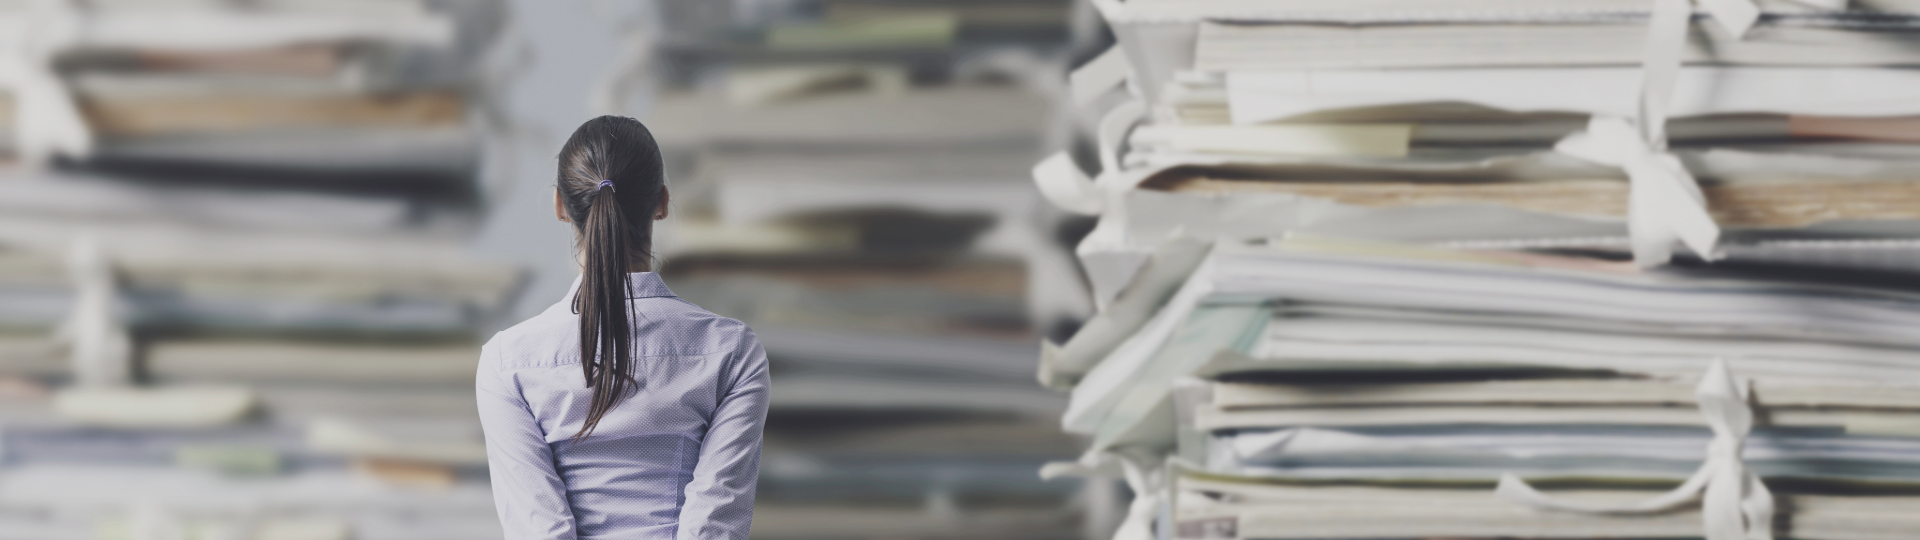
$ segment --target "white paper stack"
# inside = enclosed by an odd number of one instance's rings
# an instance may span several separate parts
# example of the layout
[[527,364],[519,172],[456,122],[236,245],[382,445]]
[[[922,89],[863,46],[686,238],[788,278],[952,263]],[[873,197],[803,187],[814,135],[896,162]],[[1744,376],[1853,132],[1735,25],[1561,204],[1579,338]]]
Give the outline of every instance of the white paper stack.
[[1095,1],[1119,42],[1070,77],[1083,114],[1096,119],[1094,161],[1061,154],[1038,163],[1033,176],[1051,203],[1100,220],[1077,249],[1100,313],[1041,357],[1040,382],[1073,396],[1062,427],[1093,441],[1080,461],[1055,465],[1046,473],[1123,472],[1137,495],[1119,538],[1392,538],[1515,537],[1898,538],[1920,480],[1908,448],[1920,441],[1920,344],[1906,335],[1920,313],[1920,297],[1897,277],[1913,274],[1915,148],[1904,128],[1920,110],[1907,94],[1920,6],[1905,2],[1465,1],[1167,1]]
[[[1772,279],[1710,277],[1681,272],[1639,272],[1629,264],[1510,252],[1470,252],[1298,238],[1259,246],[1173,242],[1154,255],[1142,273],[1079,334],[1042,357],[1042,380],[1072,391],[1064,428],[1093,441],[1076,467],[1124,469],[1138,493],[1132,524],[1137,535],[1157,519],[1164,533],[1183,538],[1358,538],[1520,536],[1567,525],[1556,537],[1665,537],[1695,534],[1731,501],[1791,517],[1790,525],[1760,527],[1793,537],[1884,538],[1907,522],[1886,497],[1917,492],[1920,473],[1911,451],[1920,441],[1920,345],[1905,330],[1920,317],[1920,297],[1911,292]],[[1607,498],[1560,497],[1562,488],[1641,490],[1651,502],[1606,503]],[[1232,495],[1242,489],[1325,501],[1322,512]],[[1761,482],[1724,494],[1714,488],[1728,463]],[[1363,494],[1402,502],[1362,511],[1338,500]],[[1458,506],[1458,516],[1425,513],[1425,498]],[[1821,504],[1804,508],[1775,503],[1816,495]],[[1705,487],[1705,515],[1685,512]]]
[[[1828,241],[1830,250],[1887,253],[1846,239],[1909,239],[1920,233],[1910,204],[1916,159],[1910,134],[1920,103],[1901,91],[1920,77],[1908,57],[1920,20],[1910,3],[1734,2],[1740,9],[1672,2],[1598,0],[1549,4],[1468,0],[1441,2],[1145,2],[1096,2],[1121,40],[1102,62],[1089,63],[1075,78],[1076,91],[1099,121],[1100,173],[1091,180],[1060,169],[1040,171],[1056,203],[1111,220],[1081,254],[1135,261],[1162,237],[1125,232],[1133,214],[1170,212],[1168,200],[1217,200],[1229,194],[1262,194],[1231,203],[1252,212],[1287,215],[1288,228],[1345,237],[1461,245],[1629,250],[1647,266],[1666,262],[1675,253],[1699,258],[1762,259],[1763,246],[1784,238]],[[1629,146],[1663,158],[1628,163],[1616,149]],[[1268,232],[1230,226],[1208,234],[1244,239]],[[1141,191],[1177,193],[1173,198],[1137,195]],[[1369,224],[1385,221],[1408,225],[1383,229]]]
[[[665,281],[681,298],[752,325],[776,371],[758,512],[774,516],[858,510],[859,518],[791,522],[755,530],[772,538],[964,536],[1034,538],[1065,534],[1072,523],[1057,518],[1077,484],[1044,482],[1031,474],[1035,465],[1073,453],[1072,439],[1049,427],[1066,400],[1030,383],[1038,337],[1070,315],[1085,315],[1084,299],[1065,293],[1077,285],[1071,257],[1041,220],[1049,212],[1027,181],[1027,165],[1051,143],[1058,106],[1048,89],[1064,70],[1049,57],[1066,41],[1068,1],[847,0],[750,2],[663,1],[670,22],[660,32],[646,72],[658,89],[640,116],[667,153],[673,214],[658,226],[656,249]],[[884,526],[872,520],[903,513],[923,518]],[[924,511],[874,502],[924,501]],[[1064,307],[1039,297],[1075,299]],[[999,515],[1014,507],[1029,517]]]
[[503,82],[480,64],[506,23],[504,2],[407,0],[125,1],[0,1],[0,332],[8,345],[0,350],[0,538],[452,539],[498,536],[472,391],[478,344],[508,310],[524,276],[521,268],[472,255],[468,244],[483,215],[482,145],[506,129],[488,101]]
[[691,91],[664,96],[646,121],[675,160],[692,163],[672,184],[678,220],[661,226],[659,251],[670,286],[689,300],[753,324],[774,357],[798,365],[822,364],[867,370],[876,386],[912,385],[910,377],[883,384],[886,370],[908,368],[969,372],[1009,387],[997,395],[990,386],[969,398],[965,387],[902,392],[893,403],[828,379],[816,391],[803,391],[804,372],[783,380],[796,390],[779,394],[793,406],[833,406],[837,401],[864,408],[931,404],[1052,414],[1058,404],[1043,393],[1009,401],[999,394],[1031,390],[1023,382],[1032,356],[1033,327],[1025,299],[1033,281],[1048,259],[1066,261],[1040,237],[1029,216],[1036,200],[1018,164],[1035,156],[1046,109],[1045,99],[1021,89],[962,84],[941,87],[901,89],[899,96],[858,89],[799,96],[783,102],[749,106]]
[[471,86],[479,59],[503,15],[494,3],[478,2],[435,6],[415,1],[319,2],[284,0],[242,6],[213,2],[11,3],[0,9],[0,32],[18,39],[7,50],[0,90],[10,104],[0,121],[7,129],[0,150],[14,159],[35,163],[61,157],[121,171],[160,168],[236,173],[233,169],[308,169],[317,172],[433,172],[457,177],[478,152],[478,134],[469,128],[468,112],[482,109],[482,98]]
[[0,5],[0,33],[10,40],[0,55],[0,200],[0,295],[11,307],[0,326],[33,332],[52,327],[65,312],[69,252],[91,241],[121,279],[131,324],[154,331],[467,335],[502,308],[519,283],[519,270],[466,256],[465,234],[480,217],[480,148],[489,128],[478,60],[492,43],[504,13],[498,3],[379,0],[340,3],[285,0],[243,6],[219,2],[16,2]]
[[[675,216],[661,224],[656,248],[670,286],[693,302],[754,325],[775,363],[796,370],[777,381],[775,408],[953,409],[1053,416],[1061,402],[1027,384],[1036,333],[1062,317],[1061,308],[1028,301],[1031,292],[1074,281],[1071,258],[1043,232],[1025,168],[1047,142],[1056,106],[1047,94],[1022,81],[1059,77],[1039,56],[1064,39],[1066,3],[875,2],[849,0],[791,3],[792,10],[759,12],[745,4],[702,7],[675,4],[651,71],[660,88],[643,119],[668,155]],[[936,372],[964,377],[923,377]]]

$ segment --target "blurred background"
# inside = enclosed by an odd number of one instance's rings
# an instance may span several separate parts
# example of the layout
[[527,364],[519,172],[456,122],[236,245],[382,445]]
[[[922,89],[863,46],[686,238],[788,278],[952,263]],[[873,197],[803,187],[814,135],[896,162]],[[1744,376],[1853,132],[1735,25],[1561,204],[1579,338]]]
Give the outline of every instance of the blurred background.
[[479,348],[491,335],[559,301],[576,275],[571,228],[554,219],[550,200],[559,146],[579,123],[605,113],[642,119],[665,151],[673,208],[656,229],[657,269],[680,297],[753,326],[770,355],[774,384],[752,536],[763,539],[1057,539],[1704,538],[1909,539],[1920,522],[1920,172],[1920,0],[0,0],[0,540],[414,540],[499,538],[472,389]]
[[1104,538],[1121,517],[1127,489],[1113,478],[1040,480],[1042,463],[1075,457],[1081,446],[1056,425],[1067,399],[1033,382],[1042,336],[1067,336],[1092,310],[1070,248],[1093,224],[1044,205],[1027,172],[1032,163],[1072,141],[1076,122],[1062,103],[1068,66],[1109,44],[1089,7],[1064,0],[657,0],[653,2],[500,0],[0,0],[0,389],[0,539],[498,539],[471,390],[478,346],[494,333],[558,301],[575,275],[570,230],[550,216],[555,154],[574,126],[600,113],[634,116],[650,125],[667,155],[674,207],[655,244],[668,284],[687,300],[752,324],[769,350],[776,379],[754,533],[755,538]]

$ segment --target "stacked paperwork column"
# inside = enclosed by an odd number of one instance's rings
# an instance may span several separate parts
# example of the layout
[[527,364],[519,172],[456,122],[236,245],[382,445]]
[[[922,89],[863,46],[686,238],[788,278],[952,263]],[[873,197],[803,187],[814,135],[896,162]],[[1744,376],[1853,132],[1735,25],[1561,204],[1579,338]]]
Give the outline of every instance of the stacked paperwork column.
[[1893,82],[1919,76],[1904,46],[1920,40],[1920,17],[1896,7],[1787,2],[1573,2],[1171,2],[1096,2],[1121,44],[1073,75],[1074,91],[1100,119],[1100,169],[1089,175],[1060,155],[1034,169],[1043,193],[1060,208],[1099,216],[1097,228],[1077,249],[1101,310],[1077,335],[1042,354],[1041,382],[1072,392],[1064,428],[1094,441],[1081,460],[1050,472],[1124,470],[1138,497],[1121,537],[1244,538],[1549,537],[1892,538],[1911,523],[1896,508],[1918,502],[1905,451],[1920,404],[1911,401],[1916,349],[1903,330],[1917,299],[1912,293],[1916,148],[1904,130],[1919,103]]
[[1052,81],[1061,71],[1051,59],[1066,43],[1068,2],[863,1],[731,2],[669,2],[650,68],[659,88],[640,116],[667,151],[674,214],[658,228],[661,272],[675,292],[693,303],[748,323],[768,350],[775,381],[754,534],[770,538],[986,536],[1020,538],[1071,537],[1074,482],[1044,482],[1031,473],[1038,463],[1073,454],[1073,441],[1050,427],[1064,400],[1029,383],[1038,329],[1059,318],[1058,309],[1030,300],[1050,283],[1075,281],[1070,258],[1041,228],[1042,204],[1025,181],[1025,166],[1045,147],[1055,103],[1034,81]]
[[468,256],[468,234],[482,217],[481,148],[491,133],[481,63],[506,16],[494,2],[272,0],[240,3],[15,2],[0,12],[0,223],[0,456],[0,536],[27,538],[466,538],[497,535],[471,391],[478,342],[520,286],[521,269]]

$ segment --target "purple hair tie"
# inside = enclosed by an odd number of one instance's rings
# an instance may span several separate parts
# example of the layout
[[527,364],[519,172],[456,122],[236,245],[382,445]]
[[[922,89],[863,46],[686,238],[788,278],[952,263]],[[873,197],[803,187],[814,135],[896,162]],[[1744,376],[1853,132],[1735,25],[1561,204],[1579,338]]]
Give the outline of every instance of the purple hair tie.
[[617,193],[617,188],[611,180],[607,179],[602,179],[599,183],[595,191],[602,189],[613,188]]

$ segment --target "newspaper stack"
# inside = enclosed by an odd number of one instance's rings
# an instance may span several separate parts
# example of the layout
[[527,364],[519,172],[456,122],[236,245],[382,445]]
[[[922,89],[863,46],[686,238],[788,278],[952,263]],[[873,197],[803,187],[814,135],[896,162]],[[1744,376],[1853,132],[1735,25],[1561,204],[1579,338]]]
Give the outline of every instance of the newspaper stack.
[[1068,153],[1041,161],[1033,174],[1051,203],[1100,219],[1077,249],[1101,311],[1069,340],[1042,352],[1041,382],[1072,393],[1064,428],[1094,440],[1081,461],[1049,467],[1048,474],[1123,472],[1137,495],[1120,538],[1691,537],[1895,538],[1912,525],[1902,507],[1920,502],[1906,448],[1915,443],[1914,342],[1903,334],[1917,299],[1899,277],[1914,272],[1913,158],[1917,155],[1899,128],[1920,103],[1887,89],[1908,78],[1920,19],[1906,3],[1610,1],[1271,2],[1096,2],[1120,43],[1072,74],[1074,97],[1097,121],[1098,172],[1091,179]]
[[267,0],[259,2],[0,2],[0,254],[0,454],[0,538],[466,538],[497,535],[472,397],[472,374],[478,341],[519,287],[522,270],[467,255],[468,234],[483,217],[482,146],[494,129],[483,60],[506,16],[497,2]]
[[641,116],[667,153],[673,209],[656,234],[662,274],[677,295],[753,327],[776,371],[755,532],[772,538],[979,536],[1038,538],[1070,534],[1073,524],[1064,517],[1074,482],[1041,482],[1032,467],[1073,453],[1073,443],[1049,425],[1065,401],[1030,384],[1038,333],[1063,317],[1063,308],[1029,300],[1036,290],[1061,290],[1075,281],[1069,256],[1039,222],[1045,207],[1026,180],[1025,168],[1047,144],[1056,103],[1031,81],[1056,80],[1065,69],[1048,59],[1066,38],[1067,2],[987,2],[927,1],[719,2],[692,0],[662,4],[668,16],[648,67],[659,88]]

